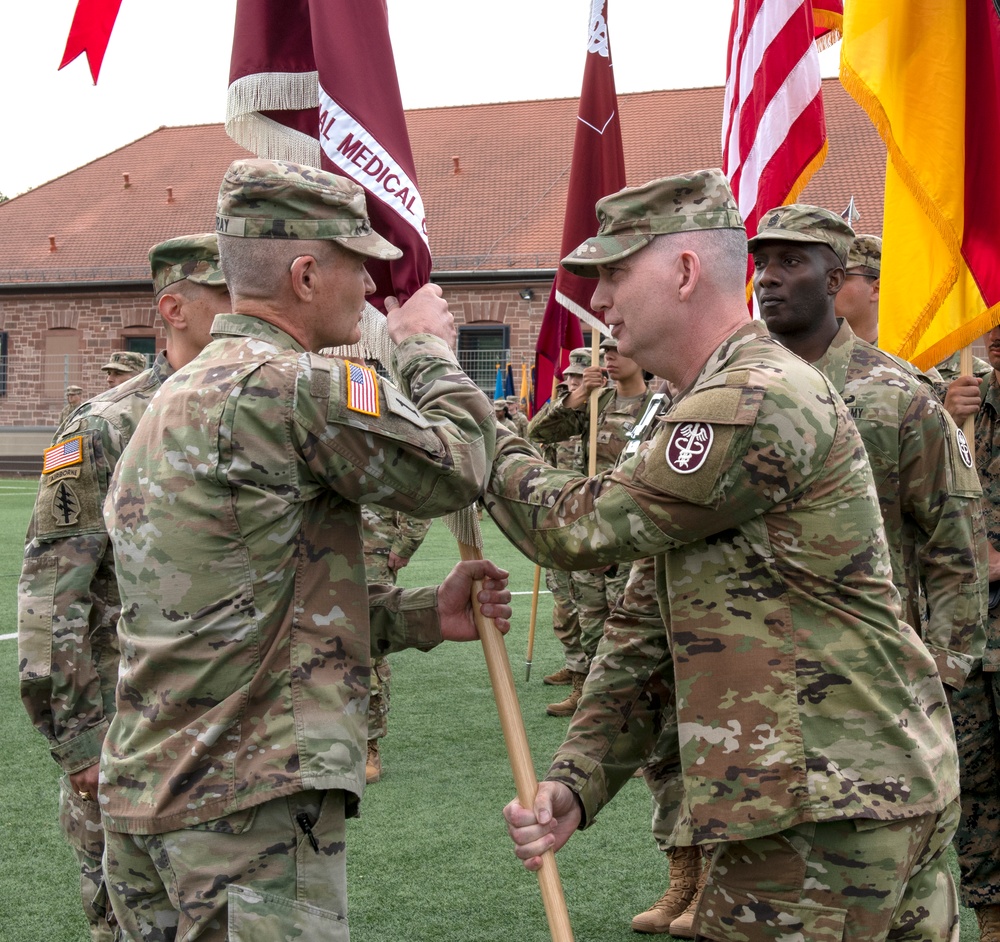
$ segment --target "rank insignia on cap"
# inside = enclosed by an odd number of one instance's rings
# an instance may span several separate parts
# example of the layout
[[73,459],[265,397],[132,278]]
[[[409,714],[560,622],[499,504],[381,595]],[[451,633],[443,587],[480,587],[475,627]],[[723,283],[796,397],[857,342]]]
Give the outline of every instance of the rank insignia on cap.
[[962,429],[956,429],[956,438],[960,456],[962,461],[968,469],[973,469],[973,460],[971,450],[967,439]]
[[347,363],[348,377],[348,383],[347,406],[350,410],[377,417],[380,415],[379,402],[379,393],[377,375],[374,369],[354,363]]
[[82,463],[82,437],[79,436],[59,443],[46,449],[43,453],[43,463],[42,474],[48,474],[59,469],[73,465]]
[[667,465],[675,472],[681,474],[690,474],[701,468],[707,459],[714,437],[714,433],[711,425],[699,422],[688,422],[676,425],[667,444],[665,454]]

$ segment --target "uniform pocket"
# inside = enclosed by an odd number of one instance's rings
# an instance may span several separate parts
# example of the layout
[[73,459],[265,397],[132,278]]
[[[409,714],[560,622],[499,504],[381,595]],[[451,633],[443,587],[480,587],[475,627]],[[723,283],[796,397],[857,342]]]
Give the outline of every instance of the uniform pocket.
[[275,942],[287,939],[320,940],[324,942],[349,942],[348,923],[346,917],[309,904],[233,884],[228,887],[228,925],[230,942]]
[[694,924],[695,931],[710,939],[722,942],[775,942],[779,940],[802,939],[812,942],[843,942],[847,911],[813,904],[806,904],[747,894],[740,894],[720,885],[710,885],[705,888]]

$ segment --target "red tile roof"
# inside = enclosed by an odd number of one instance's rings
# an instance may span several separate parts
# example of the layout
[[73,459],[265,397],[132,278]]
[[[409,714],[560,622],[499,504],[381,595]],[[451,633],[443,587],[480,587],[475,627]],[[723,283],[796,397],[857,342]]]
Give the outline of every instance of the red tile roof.
[[[175,235],[211,229],[219,181],[230,161],[249,153],[231,141],[220,124],[163,128],[0,206],[0,283],[133,281],[148,278],[146,254],[151,245]],[[554,268],[558,261],[578,101],[574,98],[408,110],[407,121],[429,227],[436,271],[452,271]],[[721,87],[622,94],[619,99],[628,182],[638,184],[658,176],[721,164],[720,133],[723,91]],[[885,149],[869,120],[834,78],[823,82],[830,145],[828,159],[800,198],[842,212],[852,196],[862,214],[857,231],[881,233]]]

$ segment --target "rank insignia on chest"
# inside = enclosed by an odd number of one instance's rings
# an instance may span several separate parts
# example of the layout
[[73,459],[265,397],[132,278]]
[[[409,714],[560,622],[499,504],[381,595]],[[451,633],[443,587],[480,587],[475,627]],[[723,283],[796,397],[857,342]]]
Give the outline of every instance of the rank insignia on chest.
[[43,453],[43,463],[42,474],[49,474],[59,469],[82,463],[82,437],[78,436],[61,442],[46,449]]
[[678,474],[690,474],[700,469],[708,457],[714,437],[712,426],[702,422],[683,422],[675,426],[666,447],[665,459],[669,468]]
[[377,417],[380,415],[378,382],[376,371],[368,367],[353,363],[347,363],[348,380],[347,399],[347,408],[356,412]]

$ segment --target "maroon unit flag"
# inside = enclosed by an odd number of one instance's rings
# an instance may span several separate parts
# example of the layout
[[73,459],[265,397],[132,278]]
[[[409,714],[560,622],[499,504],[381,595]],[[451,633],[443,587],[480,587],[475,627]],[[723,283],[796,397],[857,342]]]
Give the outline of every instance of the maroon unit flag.
[[103,59],[122,0],[78,0],[59,70],[63,68],[82,54],[86,54],[93,81],[96,86]]
[[843,4],[838,0],[736,0],[731,21],[722,132],[723,170],[730,182],[750,237],[756,234],[759,219],[768,209],[795,201],[811,177],[826,159],[827,143],[817,46],[837,38]]
[[[607,21],[608,0],[592,0],[587,53],[578,115],[561,246],[561,257],[565,257],[583,241],[596,234],[598,226],[594,208],[597,200],[625,187],[625,167]],[[582,345],[581,319],[593,329],[607,332],[602,319],[591,310],[590,301],[596,283],[592,280],[574,275],[559,267],[546,307],[536,347],[535,412],[550,397],[553,378],[566,363],[569,351]]]
[[231,64],[226,131],[238,143],[264,158],[288,160],[346,175],[365,188],[369,214],[374,229],[405,252],[401,259],[388,262],[370,259],[365,263],[376,284],[376,293],[369,300],[384,311],[384,296],[393,295],[403,301],[429,280],[431,261],[424,214],[396,76],[385,0],[238,0]]

